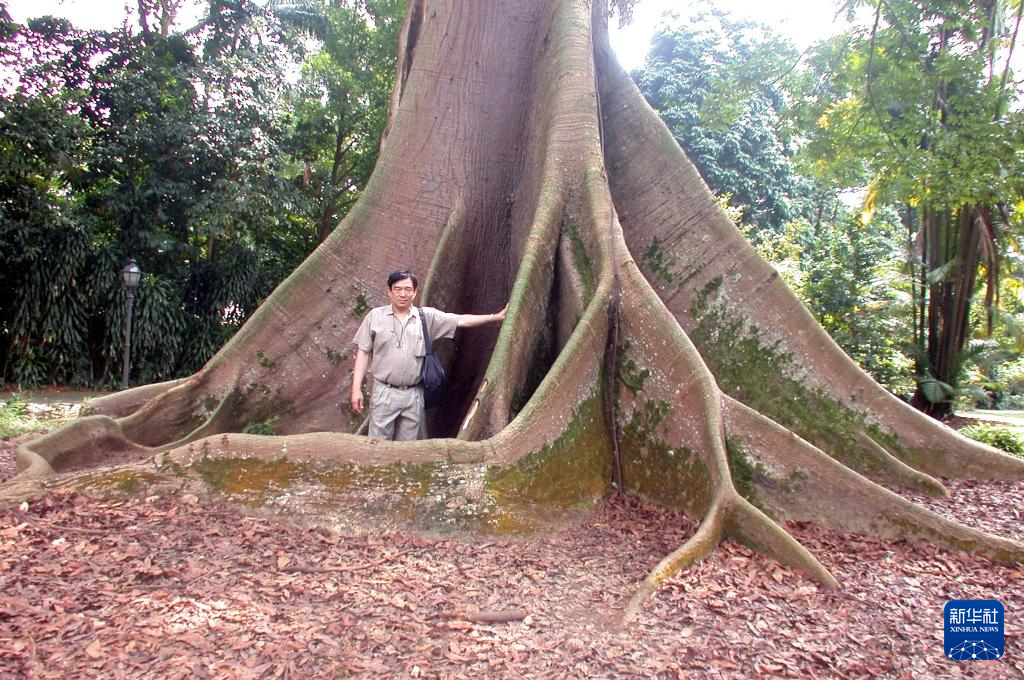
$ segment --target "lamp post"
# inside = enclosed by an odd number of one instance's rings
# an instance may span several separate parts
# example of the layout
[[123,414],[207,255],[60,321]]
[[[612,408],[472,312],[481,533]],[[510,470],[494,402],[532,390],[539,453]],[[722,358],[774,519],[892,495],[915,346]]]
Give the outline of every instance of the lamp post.
[[125,323],[122,389],[127,389],[129,384],[131,337],[134,291],[141,276],[141,271],[134,259],[133,259],[120,270],[127,290]]

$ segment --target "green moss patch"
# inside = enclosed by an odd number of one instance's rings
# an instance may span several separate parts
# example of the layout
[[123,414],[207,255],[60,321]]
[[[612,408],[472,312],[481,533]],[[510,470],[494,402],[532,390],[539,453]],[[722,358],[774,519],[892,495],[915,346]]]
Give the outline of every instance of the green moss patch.
[[666,284],[672,284],[676,277],[673,271],[677,264],[675,256],[669,252],[664,248],[660,239],[656,235],[641,258],[641,263],[644,269],[651,271]]
[[302,470],[302,465],[283,458],[271,461],[254,458],[226,458],[204,458],[193,464],[193,468],[208,486],[215,490],[236,498],[248,505],[264,505],[268,495],[287,489],[294,483]]
[[587,508],[610,487],[612,453],[599,391],[575,410],[566,431],[554,442],[511,466],[501,468],[441,461],[417,464],[405,463],[362,467],[352,464],[332,464],[327,461],[294,462],[285,458],[269,461],[252,458],[204,456],[185,473],[198,476],[207,487],[252,507],[284,507],[291,513],[355,515],[382,526],[405,526],[440,534],[454,533],[515,534],[529,532],[563,519],[566,512]]
[[574,264],[579,275],[584,289],[583,294],[583,308],[586,308],[596,292],[596,281],[592,261],[581,235],[579,222],[574,217],[567,217],[564,224],[564,233],[568,234]]
[[589,502],[605,493],[610,486],[612,454],[609,434],[606,427],[599,393],[589,398],[574,411],[568,427],[554,442],[527,456],[512,466],[505,468],[491,468],[487,471],[486,484],[489,494],[497,500],[499,505],[540,506],[548,510],[564,508]]
[[767,470],[761,462],[749,456],[738,438],[726,437],[727,458],[731,479],[736,490],[741,496],[763,511],[764,508],[757,499],[755,485],[758,480],[762,480],[768,477]]
[[426,498],[437,485],[446,486],[443,475],[439,474],[444,466],[433,463],[412,464],[404,463],[396,463],[392,465],[362,468],[354,465],[345,465],[338,468],[316,474],[317,480],[333,492],[373,489],[386,489],[403,498]]
[[672,447],[668,442],[668,432],[664,422],[671,409],[667,402],[646,399],[633,413],[629,421],[622,429],[620,448],[623,472],[623,484],[626,489],[663,506],[682,510],[691,516],[702,516],[709,506],[711,499],[710,477],[705,463],[687,447]]
[[246,434],[250,434],[266,436],[272,436],[276,434],[276,426],[280,419],[280,416],[273,416],[261,422],[250,421],[244,426],[242,432]]
[[368,302],[366,296],[362,293],[357,295],[353,308],[352,307],[351,314],[354,318],[362,319],[369,310]]
[[880,461],[876,453],[868,450],[858,440],[858,433],[863,432],[884,448],[913,465],[916,454],[905,449],[896,438],[867,423],[864,416],[844,406],[821,390],[810,389],[791,376],[795,369],[792,355],[781,350],[778,343],[764,343],[757,328],[749,325],[724,302],[717,298],[721,281],[719,277],[707,285],[690,310],[697,324],[690,337],[714,375],[719,387],[729,395],[792,431],[842,463],[866,475],[890,476],[890,469]]
[[127,470],[119,470],[113,472],[91,476],[85,488],[106,493],[117,493],[127,495],[133,495],[145,492],[160,479],[155,473]]
[[213,395],[208,395],[203,399],[202,403],[204,411],[208,414],[212,414],[221,403],[222,400]]
[[631,358],[629,351],[632,345],[628,340],[621,343],[617,352],[617,375],[622,384],[626,386],[634,396],[643,389],[645,383],[651,375],[651,371],[646,368],[642,368]]
[[272,430],[278,421],[289,414],[295,406],[293,401],[282,397],[280,389],[276,388],[272,390],[266,385],[252,382],[244,392],[238,408],[237,420],[248,424],[270,424],[270,428],[265,428],[256,434],[273,434]]

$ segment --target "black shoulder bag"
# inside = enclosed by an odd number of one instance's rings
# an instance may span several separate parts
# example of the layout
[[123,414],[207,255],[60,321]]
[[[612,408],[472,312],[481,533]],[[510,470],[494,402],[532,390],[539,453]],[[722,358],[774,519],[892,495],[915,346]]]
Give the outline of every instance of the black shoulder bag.
[[420,308],[419,313],[422,326],[425,346],[425,353],[421,369],[421,382],[423,386],[425,408],[433,408],[440,403],[445,376],[445,372],[440,361],[434,353],[431,338],[427,326],[422,308]]

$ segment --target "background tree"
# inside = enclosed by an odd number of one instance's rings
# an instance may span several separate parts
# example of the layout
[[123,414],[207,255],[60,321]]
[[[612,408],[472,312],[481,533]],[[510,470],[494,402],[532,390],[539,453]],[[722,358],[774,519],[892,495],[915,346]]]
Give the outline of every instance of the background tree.
[[300,80],[288,93],[289,109],[292,113],[291,133],[287,145],[290,155],[304,165],[303,191],[319,211],[312,219],[317,223],[319,240],[324,240],[355,201],[373,169],[386,119],[387,107],[394,80],[394,50],[405,0],[371,0],[351,4],[325,2],[317,7],[327,21],[312,31],[322,42],[320,48],[305,59]]
[[873,214],[854,213],[836,201],[834,216],[812,225],[805,218],[786,223],[785,231],[778,236],[762,240],[758,249],[775,267],[844,351],[877,381],[895,394],[908,398],[915,386],[912,376],[913,363],[905,350],[911,333],[912,302],[905,274],[905,253],[902,225],[895,210],[881,210]]
[[[24,26],[7,23],[2,55],[9,82],[3,93],[5,116],[0,122],[0,180],[6,188],[0,239],[4,255],[3,275],[14,295],[0,303],[0,340],[4,378],[27,387],[43,383],[102,385],[116,381],[122,349],[123,293],[117,272],[129,257],[137,258],[145,273],[138,296],[133,343],[133,381],[154,382],[194,371],[224,343],[267,295],[321,240],[325,215],[343,215],[361,187],[376,156],[384,114],[381,104],[390,95],[392,66],[379,66],[381,36],[395,29],[398,2],[316,7],[323,24],[243,0],[212,1],[201,23],[181,33],[173,24],[179,2],[141,2],[137,25],[110,32],[77,30],[63,19],[37,19]],[[341,35],[362,35],[361,39],[316,56],[318,66],[338,76],[330,101],[351,100],[351,118],[315,119],[311,111],[324,116],[323,90],[291,84],[306,51],[310,25],[325,25],[332,15],[339,24],[324,45],[340,44]],[[313,124],[328,124],[339,137],[308,134]],[[320,159],[330,156],[340,162],[325,172]]]
[[780,113],[785,107],[784,82],[799,57],[790,44],[755,22],[738,20],[708,4],[682,22],[677,15],[655,34],[643,67],[632,74],[643,95],[657,111],[715,194],[727,195],[729,204],[742,210],[743,222],[763,230],[780,232],[784,223],[797,215],[793,205],[805,188],[795,175],[790,158],[794,150],[790,130]]
[[984,282],[986,307],[994,302],[1009,207],[1021,197],[1021,113],[1011,105],[1021,94],[1008,66],[1020,26],[1020,3],[958,0],[944,3],[890,2],[849,2],[850,11],[867,4],[875,9],[870,28],[853,30],[820,47],[811,60],[813,91],[806,121],[815,121],[807,151],[827,183],[849,186],[870,185],[869,204],[897,206],[913,246],[914,342],[917,347],[918,387],[912,402],[937,418],[948,414],[971,336],[972,302],[980,280]]
[[737,210],[734,218],[842,348],[877,380],[892,391],[909,396],[909,371],[903,345],[910,342],[910,289],[901,276],[906,236],[892,228],[892,210],[854,215],[836,190],[807,172],[795,156],[802,136],[801,120],[792,106],[808,85],[795,48],[762,25],[734,19],[719,10],[703,6],[686,18],[667,15],[643,67],[632,76],[714,192]]

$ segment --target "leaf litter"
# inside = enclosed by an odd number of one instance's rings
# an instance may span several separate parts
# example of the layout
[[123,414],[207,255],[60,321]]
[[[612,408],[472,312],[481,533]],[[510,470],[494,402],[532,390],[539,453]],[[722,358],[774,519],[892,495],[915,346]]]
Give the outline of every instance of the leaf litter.
[[[660,677],[1016,677],[1022,674],[1020,606],[1024,599],[1024,569],[932,547],[829,531],[809,523],[791,523],[786,527],[834,573],[842,588],[828,592],[788,568],[733,541],[662,585],[627,628],[618,626],[620,612],[649,569],[695,531],[695,523],[680,514],[621,497],[609,498],[578,523],[524,538],[425,537],[402,531],[335,531],[246,514],[243,509],[193,496],[103,499],[70,493],[0,510],[0,676],[27,677],[194,678],[419,677],[467,678]],[[952,662],[943,657],[942,609],[948,599],[999,599],[1006,608],[1006,656],[995,662]],[[953,499],[935,509],[1001,534],[1020,536],[1019,515],[1024,483],[950,482]]]

